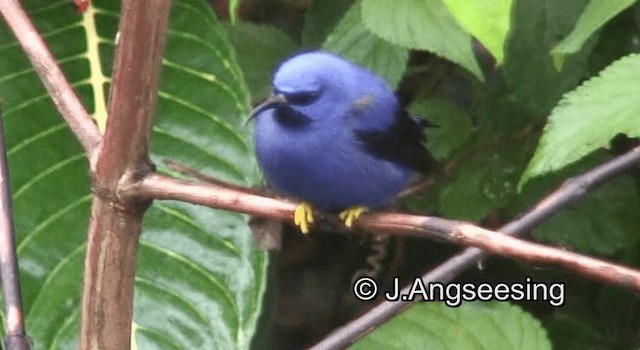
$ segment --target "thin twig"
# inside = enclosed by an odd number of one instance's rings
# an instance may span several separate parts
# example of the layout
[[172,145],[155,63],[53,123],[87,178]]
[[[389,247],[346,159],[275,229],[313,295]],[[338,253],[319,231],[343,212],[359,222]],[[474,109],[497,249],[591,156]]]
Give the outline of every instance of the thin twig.
[[10,350],[24,350],[32,348],[25,329],[24,323],[22,302],[15,242],[15,232],[13,218],[12,204],[9,186],[9,175],[4,136],[4,130],[1,109],[0,105],[0,269],[4,306],[5,323],[6,335],[4,339],[5,349]]
[[85,262],[80,343],[80,349],[130,349],[136,256],[143,215],[151,201],[131,196],[121,196],[121,191],[155,170],[149,159],[149,141],[161,67],[171,0],[158,0],[146,1],[126,0],[122,2],[119,28],[120,36],[115,56],[108,118],[104,138],[96,155],[92,174],[94,194]]
[[89,157],[99,142],[101,137],[99,131],[73,89],[40,35],[20,4],[17,0],[0,0],[0,12],[22,47],[49,93],[59,111],[67,122],[73,132],[79,140]]
[[[640,147],[637,147],[627,153],[611,160],[579,176],[569,179],[556,190],[541,201],[529,212],[499,229],[500,232],[510,235],[524,235],[537,226],[544,222],[561,209],[574,203],[596,187],[621,174],[632,167],[637,165],[640,160]],[[311,348],[317,350],[343,348],[348,346],[368,332],[379,326],[410,305],[412,303],[405,301],[392,302],[384,301],[366,313],[331,333]],[[435,282],[445,283],[453,280],[457,275],[474,266],[480,261],[489,255],[488,252],[475,248],[468,248],[456,255],[424,275],[422,279],[425,284]],[[402,290],[401,295],[409,292],[409,285]]]
[[213,177],[203,173],[195,169],[189,167],[181,163],[177,162],[173,160],[165,159],[164,164],[171,169],[182,174],[187,176],[192,177],[202,182],[214,185],[254,194],[260,194],[260,191],[236,185]]

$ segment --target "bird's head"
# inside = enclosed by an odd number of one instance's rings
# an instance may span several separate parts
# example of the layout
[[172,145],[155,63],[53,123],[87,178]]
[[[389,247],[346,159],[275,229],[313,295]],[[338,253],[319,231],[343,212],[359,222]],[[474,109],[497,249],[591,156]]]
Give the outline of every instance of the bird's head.
[[357,84],[367,83],[356,81],[361,68],[331,53],[319,51],[300,53],[283,62],[278,68],[273,76],[272,82],[273,88],[271,96],[252,111],[252,119],[268,109],[276,109],[276,115],[280,122],[292,125],[297,125],[315,122],[331,122],[333,118],[338,118],[353,105],[353,94],[358,91]]

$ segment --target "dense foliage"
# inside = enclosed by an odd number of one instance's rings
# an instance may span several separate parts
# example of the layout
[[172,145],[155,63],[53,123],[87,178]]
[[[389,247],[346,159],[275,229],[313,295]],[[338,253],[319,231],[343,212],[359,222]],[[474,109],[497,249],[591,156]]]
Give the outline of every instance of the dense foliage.
[[[322,48],[338,53],[377,72],[394,86],[410,111],[439,126],[429,130],[427,146],[444,168],[433,186],[403,201],[397,209],[473,222],[495,229],[536,203],[565,180],[639,144],[640,123],[640,8],[634,1],[414,0],[230,1],[230,6],[198,0],[174,0],[153,137],[153,159],[163,173],[162,159],[173,159],[213,176],[242,185],[259,184],[260,176],[254,159],[250,128],[243,124],[251,105],[269,94],[271,72],[280,60],[301,49]],[[349,281],[374,249],[366,239],[316,234],[307,239],[287,230],[282,253],[268,262],[268,254],[255,250],[246,216],[173,202],[158,202],[146,215],[136,274],[134,336],[138,349],[216,349],[278,346],[298,348],[316,340],[373,304],[354,300]],[[9,30],[2,24],[0,32],[0,95],[4,108],[26,323],[38,348],[69,349],[77,342],[82,264],[91,196],[86,159]],[[501,259],[490,259],[479,269],[468,271],[459,281],[474,283],[522,282],[527,277],[546,283],[565,282],[565,304],[558,308],[546,302],[467,302],[454,309],[439,303],[420,303],[361,340],[355,347],[414,348],[499,348],[546,349],[553,348],[627,349],[640,347],[640,307],[633,293],[578,278],[568,272],[536,267]],[[95,1],[84,15],[77,14],[71,1],[26,0],[22,2],[86,105],[101,125],[104,121],[119,10],[114,1]],[[575,206],[561,212],[531,234],[537,241],[634,266],[640,266],[640,201],[637,171],[606,184]],[[388,239],[375,277],[387,288],[395,275],[408,282],[444,260],[459,249],[442,243],[403,239]]]

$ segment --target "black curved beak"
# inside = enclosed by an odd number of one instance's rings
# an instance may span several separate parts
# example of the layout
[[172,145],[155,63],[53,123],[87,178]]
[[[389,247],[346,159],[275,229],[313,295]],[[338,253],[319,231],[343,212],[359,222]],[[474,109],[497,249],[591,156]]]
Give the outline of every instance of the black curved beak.
[[285,96],[281,94],[271,94],[267,99],[252,109],[250,116],[245,122],[245,126],[256,117],[256,115],[262,112],[262,111],[277,107],[277,106],[286,105],[288,102]]

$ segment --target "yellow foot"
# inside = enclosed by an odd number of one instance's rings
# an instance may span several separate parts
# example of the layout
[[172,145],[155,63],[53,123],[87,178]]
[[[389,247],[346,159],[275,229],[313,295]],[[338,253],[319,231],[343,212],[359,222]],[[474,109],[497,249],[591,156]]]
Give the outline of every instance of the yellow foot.
[[306,202],[302,202],[296,209],[294,213],[294,221],[295,225],[299,226],[300,229],[303,234],[309,233],[309,225],[314,222],[313,211],[312,205]]
[[345,225],[346,226],[350,228],[352,227],[354,221],[360,217],[364,212],[368,211],[368,208],[367,208],[363,206],[354,206],[349,208],[348,208],[343,211],[339,214],[339,217],[344,221]]

